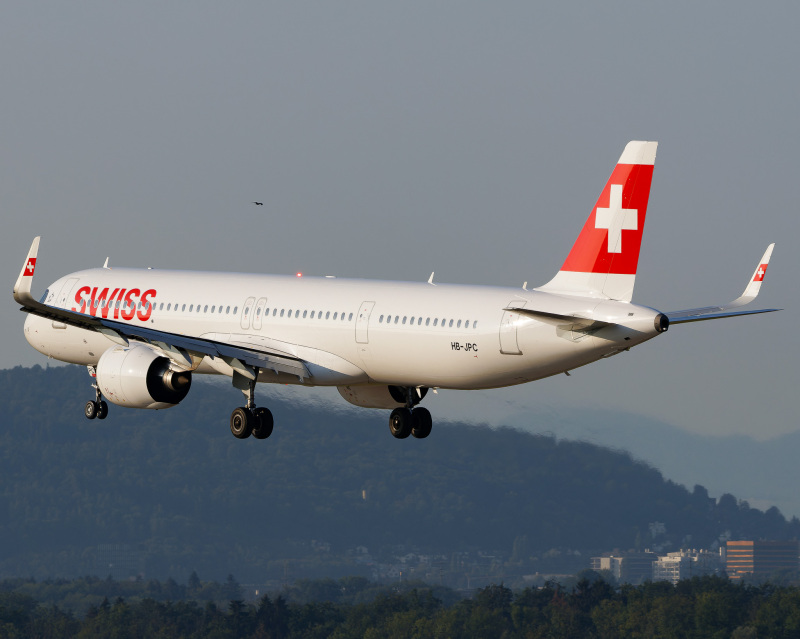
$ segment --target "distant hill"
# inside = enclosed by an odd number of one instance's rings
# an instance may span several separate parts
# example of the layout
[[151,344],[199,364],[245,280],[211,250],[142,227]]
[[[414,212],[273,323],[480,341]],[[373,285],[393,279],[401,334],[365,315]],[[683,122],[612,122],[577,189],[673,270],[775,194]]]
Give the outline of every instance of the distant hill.
[[[774,505],[788,516],[800,515],[800,496],[796,488],[800,481],[800,466],[796,461],[800,451],[800,431],[764,440],[742,435],[711,436],[692,433],[655,418],[622,411],[596,410],[574,407],[563,407],[558,411],[508,416],[507,425],[531,432],[546,432],[555,434],[559,438],[586,441],[605,447],[624,450],[659,469],[666,476],[685,485],[703,484],[713,496],[732,492],[755,507],[766,509]],[[759,435],[761,424],[752,424],[753,436]]]
[[[254,579],[285,559],[314,554],[311,539],[330,543],[331,557],[343,557],[348,549],[362,545],[376,555],[401,545],[419,552],[447,554],[480,549],[510,556],[524,538],[524,554],[539,556],[553,549],[579,551],[583,557],[598,551],[651,544],[709,546],[726,530],[736,537],[794,538],[800,534],[800,521],[787,521],[775,507],[763,513],[727,494],[714,501],[700,485],[691,491],[662,477],[661,473],[621,451],[509,429],[492,429],[450,424],[437,425],[427,441],[392,439],[382,412],[337,411],[270,400],[277,427],[268,441],[235,440],[226,426],[230,410],[242,399],[232,387],[197,380],[185,403],[165,411],[136,411],[113,406],[107,421],[86,421],[81,408],[90,395],[89,378],[81,367],[22,368],[0,371],[3,392],[0,401],[0,457],[2,464],[0,500],[0,576],[69,576],[103,572],[97,561],[98,545],[128,545],[140,555],[147,576],[182,576],[195,569],[205,577],[221,579],[231,571],[241,580]],[[648,525],[656,521],[666,524],[667,535],[651,540]]]

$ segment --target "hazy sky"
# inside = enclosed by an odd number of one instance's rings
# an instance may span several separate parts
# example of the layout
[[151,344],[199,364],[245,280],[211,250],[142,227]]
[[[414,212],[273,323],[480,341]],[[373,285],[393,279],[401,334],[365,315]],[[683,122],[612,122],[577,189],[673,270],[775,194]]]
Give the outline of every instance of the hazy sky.
[[[616,408],[655,416],[696,433],[746,433],[761,438],[798,429],[796,410],[800,342],[794,322],[798,271],[798,85],[800,7],[796,3],[708,2],[635,3],[341,2],[136,2],[5,2],[0,10],[0,261],[9,289],[0,314],[3,327],[0,367],[46,361],[26,344],[11,289],[33,235],[42,235],[34,295],[62,274],[110,261],[114,265],[349,276],[424,281],[435,269],[437,282],[542,285],[558,270],[624,146],[631,139],[660,141],[634,300],[666,311],[728,301],[739,295],[769,242],[778,242],[758,305],[787,309],[778,314],[679,326],[628,353],[563,376],[501,391],[443,393],[426,401],[435,418],[473,417],[498,423],[532,406],[557,412],[565,406]],[[241,399],[232,389],[231,408]]]

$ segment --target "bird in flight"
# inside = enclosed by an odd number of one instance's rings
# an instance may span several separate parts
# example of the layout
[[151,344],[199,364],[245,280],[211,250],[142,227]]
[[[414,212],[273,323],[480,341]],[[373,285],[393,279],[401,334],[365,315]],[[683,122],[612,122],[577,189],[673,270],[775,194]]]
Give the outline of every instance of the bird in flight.
[[263,206],[263,202],[254,202],[256,201],[252,202],[254,204],[259,206]]

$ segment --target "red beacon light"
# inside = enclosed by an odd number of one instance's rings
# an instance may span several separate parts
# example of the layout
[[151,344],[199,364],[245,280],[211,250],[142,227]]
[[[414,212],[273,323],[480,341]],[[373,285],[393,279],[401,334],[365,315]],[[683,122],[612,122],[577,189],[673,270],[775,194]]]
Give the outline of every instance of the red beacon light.
[[296,275],[298,278],[302,277],[302,272],[297,272]]

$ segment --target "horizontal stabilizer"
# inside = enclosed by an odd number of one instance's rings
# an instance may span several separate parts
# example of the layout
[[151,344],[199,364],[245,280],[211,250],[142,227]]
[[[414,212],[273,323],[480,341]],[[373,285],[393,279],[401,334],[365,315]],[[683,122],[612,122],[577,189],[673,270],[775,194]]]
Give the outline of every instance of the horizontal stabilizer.
[[533,318],[544,323],[562,327],[566,325],[572,326],[574,330],[594,330],[613,325],[612,323],[576,316],[559,314],[547,312],[524,308],[506,308],[504,310],[513,312]]

